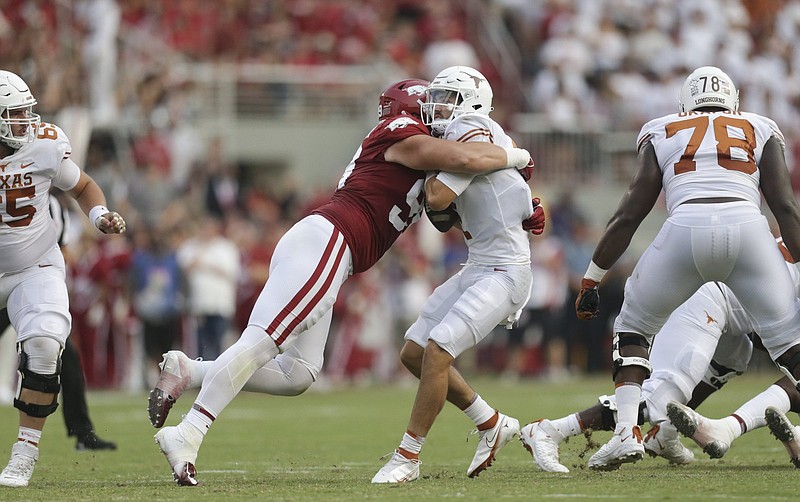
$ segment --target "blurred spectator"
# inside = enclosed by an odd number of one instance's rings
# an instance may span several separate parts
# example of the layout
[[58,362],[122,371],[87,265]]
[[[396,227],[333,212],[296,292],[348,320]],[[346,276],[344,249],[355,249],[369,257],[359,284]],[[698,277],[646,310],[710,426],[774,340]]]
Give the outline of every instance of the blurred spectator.
[[208,216],[200,221],[194,235],[179,246],[177,253],[177,257],[188,283],[188,309],[193,321],[198,352],[199,356],[206,360],[214,360],[223,350],[224,339],[228,331],[236,309],[237,288],[241,269],[241,258],[235,244],[223,234],[223,223],[219,218]]
[[83,52],[83,63],[86,68],[89,91],[89,104],[95,127],[107,127],[112,125],[117,118],[116,88],[117,58],[116,44],[121,18],[121,11],[115,0],[82,0],[76,4],[76,17],[86,30]]
[[139,227],[134,235],[134,249],[130,271],[131,295],[133,307],[141,326],[146,363],[144,388],[153,388],[158,377],[157,365],[161,361],[163,353],[178,347],[183,305],[184,282],[182,273],[177,260],[176,251],[172,248],[166,231],[162,229],[151,229]]
[[595,242],[591,227],[583,216],[576,216],[572,223],[569,236],[563,240],[564,253],[568,275],[567,290],[559,328],[555,331],[562,334],[567,345],[568,364],[571,371],[590,372],[599,371],[605,367],[609,345],[606,344],[605,332],[605,325],[601,319],[594,319],[590,321],[581,321],[577,319],[574,309],[574,300],[580,290],[580,282],[585,271],[585,264],[591,260]]

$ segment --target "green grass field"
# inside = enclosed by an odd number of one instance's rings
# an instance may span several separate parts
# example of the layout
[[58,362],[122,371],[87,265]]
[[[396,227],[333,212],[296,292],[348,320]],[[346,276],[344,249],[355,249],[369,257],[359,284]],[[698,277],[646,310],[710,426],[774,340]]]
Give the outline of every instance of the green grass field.
[[[796,500],[798,473],[791,465],[782,445],[764,428],[741,437],[723,459],[713,461],[686,440],[698,458],[692,466],[670,467],[664,460],[650,458],[608,474],[586,470],[586,440],[580,436],[563,445],[561,459],[572,471],[568,474],[539,473],[519,441],[503,449],[494,465],[474,480],[464,474],[474,452],[476,435],[466,440],[472,424],[449,404],[428,436],[423,452],[422,476],[418,481],[400,486],[370,485],[370,478],[384,464],[380,457],[394,449],[405,429],[416,388],[411,385],[312,391],[294,399],[243,393],[228,407],[210,432],[200,452],[197,465],[202,487],[175,487],[166,461],[153,441],[154,430],[147,421],[145,394],[90,393],[91,413],[100,436],[119,442],[117,452],[75,452],[74,441],[65,436],[60,410],[47,425],[41,448],[41,456],[29,488],[19,489],[0,488],[0,500],[105,500],[356,500],[564,500]],[[473,384],[488,401],[524,423],[543,416],[552,418],[593,405],[598,395],[613,391],[610,377],[555,384],[534,381],[513,384],[491,379],[474,379]],[[732,412],[739,404],[777,379],[777,373],[740,377],[714,396],[699,410],[715,418]],[[0,454],[4,465],[17,430],[16,409],[0,406]],[[174,426],[192,402],[194,393],[183,396],[167,423]],[[604,443],[611,433],[598,431],[592,439]]]

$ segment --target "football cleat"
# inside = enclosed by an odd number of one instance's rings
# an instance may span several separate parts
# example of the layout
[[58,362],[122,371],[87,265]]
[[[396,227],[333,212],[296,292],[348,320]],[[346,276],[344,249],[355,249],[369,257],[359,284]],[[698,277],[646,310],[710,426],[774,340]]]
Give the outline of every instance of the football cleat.
[[188,387],[190,383],[190,376],[188,365],[190,359],[181,351],[174,350],[163,354],[163,360],[159,365],[161,372],[155,387],[149,394],[148,405],[148,413],[151,424],[158,429],[163,426],[172,407]]
[[87,433],[78,435],[76,443],[76,451],[99,450],[116,450],[117,447],[116,443],[103,440],[96,435],[95,431],[92,430]]
[[609,471],[618,469],[622,463],[634,463],[643,458],[645,452],[640,427],[637,425],[618,423],[612,436],[609,442],[604,445],[589,459],[588,465],[589,469]]
[[672,423],[680,433],[691,439],[711,458],[722,458],[727,452],[736,436],[727,424],[721,420],[714,420],[706,418],[688,407],[675,401],[667,403],[667,415]]
[[154,437],[161,451],[165,455],[172,470],[174,481],[180,486],[197,486],[199,483],[196,478],[195,462],[202,438],[199,431],[192,432],[189,425],[180,424],[174,427],[167,427],[159,431]]
[[772,434],[777,439],[782,442],[786,449],[792,463],[796,468],[800,468],[800,426],[794,426],[788,419],[785,414],[773,407],[768,407],[765,412],[765,419]]
[[693,452],[684,446],[679,440],[677,431],[668,421],[652,427],[645,436],[643,442],[646,452],[652,457],[659,456],[668,460],[671,464],[684,465],[693,462],[695,458]]
[[0,474],[0,486],[17,487],[27,487],[31,478],[39,455],[39,451],[38,447],[26,441],[17,441],[12,447],[10,461]]
[[569,469],[560,463],[559,456],[559,444],[565,438],[552,424],[548,419],[542,419],[524,426],[520,431],[520,440],[525,448],[532,456],[534,462],[541,471],[548,472],[568,473]]
[[418,459],[410,459],[402,455],[399,451],[395,450],[391,455],[390,460],[372,478],[371,483],[376,484],[401,483],[410,482],[419,478],[421,461]]
[[477,476],[483,471],[491,466],[496,457],[497,453],[510,441],[519,435],[520,429],[518,420],[500,413],[498,413],[498,418],[495,426],[489,429],[476,432],[480,435],[476,453],[467,471],[467,475],[471,478]]

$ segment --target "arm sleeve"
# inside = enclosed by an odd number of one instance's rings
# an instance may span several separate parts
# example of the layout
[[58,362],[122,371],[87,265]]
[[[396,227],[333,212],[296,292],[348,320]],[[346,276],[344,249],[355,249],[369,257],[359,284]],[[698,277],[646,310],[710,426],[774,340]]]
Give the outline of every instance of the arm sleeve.
[[459,174],[444,172],[440,172],[436,177],[437,180],[441,182],[453,191],[456,195],[460,195],[469,185],[474,177],[473,175],[463,174]]
[[80,167],[73,161],[70,159],[66,158],[61,161],[57,172],[52,182],[53,186],[64,191],[68,191],[75,187],[80,179],[81,171]]

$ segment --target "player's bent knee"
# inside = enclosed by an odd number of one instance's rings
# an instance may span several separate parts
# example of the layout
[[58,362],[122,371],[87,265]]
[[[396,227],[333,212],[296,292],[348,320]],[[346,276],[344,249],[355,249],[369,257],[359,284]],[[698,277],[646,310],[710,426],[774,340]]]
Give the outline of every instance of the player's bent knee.
[[412,341],[406,341],[400,352],[400,359],[402,364],[410,372],[418,378],[420,374],[424,349]]
[[[13,401],[13,406],[31,417],[44,418],[55,412],[58,406],[57,398],[61,388],[60,377],[60,357],[62,346],[57,340],[47,337],[35,337],[19,343],[19,359],[18,372],[20,381],[19,390]],[[48,404],[29,403],[22,400],[22,394],[24,389],[46,394],[53,394],[53,401]]]
[[785,353],[774,360],[780,370],[799,391],[800,391],[800,363],[800,345],[795,345]]
[[[614,379],[621,368],[635,366],[644,369],[647,378],[652,373],[653,369],[647,357],[649,354],[650,344],[644,336],[632,333],[615,333],[613,338],[612,353],[612,375]],[[627,347],[641,347],[642,356],[638,356],[622,355],[623,350]]]
[[34,342],[38,339],[51,339],[60,340],[63,344],[69,335],[71,328],[71,317],[69,313],[66,309],[62,312],[57,310],[42,311],[34,309],[23,309],[17,317],[15,327],[17,329],[20,340]]
[[[451,358],[451,360],[456,358],[463,352],[464,348],[459,346],[454,331],[448,326],[444,324],[439,324],[431,330],[429,342],[425,350],[428,351],[429,346],[433,350],[444,352]],[[435,348],[430,346],[435,345]]]

